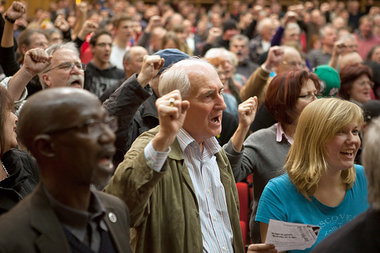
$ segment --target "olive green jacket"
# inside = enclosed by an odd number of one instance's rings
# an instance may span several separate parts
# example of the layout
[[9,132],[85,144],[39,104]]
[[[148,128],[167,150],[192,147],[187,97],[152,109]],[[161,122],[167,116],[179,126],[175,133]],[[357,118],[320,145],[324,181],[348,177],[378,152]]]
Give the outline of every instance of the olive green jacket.
[[[156,172],[148,165],[144,155],[144,149],[158,131],[159,126],[142,134],[134,143],[120,164],[105,191],[119,197],[124,200],[129,208],[131,217],[131,226],[136,231],[131,231],[135,236],[132,243],[135,253],[165,253],[169,252],[184,253],[201,253],[203,248],[202,237],[198,205],[192,182],[185,163],[183,154],[177,140],[171,145],[171,150],[161,172]],[[233,244],[234,252],[239,253],[244,251],[239,219],[239,203],[237,191],[231,167],[222,148],[215,156],[220,170],[221,181],[225,190],[226,200],[233,233]]]

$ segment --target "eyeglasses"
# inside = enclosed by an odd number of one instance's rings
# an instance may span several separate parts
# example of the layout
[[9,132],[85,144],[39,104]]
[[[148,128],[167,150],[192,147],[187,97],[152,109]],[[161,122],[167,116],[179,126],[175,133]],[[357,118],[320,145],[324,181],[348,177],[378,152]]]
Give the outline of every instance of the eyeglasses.
[[46,73],[50,71],[55,69],[59,69],[64,71],[67,72],[71,72],[73,70],[74,66],[79,70],[81,71],[85,71],[86,67],[86,66],[79,62],[65,62],[61,64],[60,64],[45,71],[43,72]]
[[368,86],[372,87],[374,86],[374,82],[370,81],[365,81],[358,83],[360,86],[370,85]]
[[317,94],[309,94],[305,95],[300,95],[297,97],[305,99],[311,101],[309,100],[313,100],[317,98]]
[[61,129],[49,131],[47,134],[56,134],[65,132],[73,130],[77,131],[84,132],[90,135],[99,135],[103,133],[104,132],[104,128],[105,126],[109,127],[112,131],[116,131],[118,127],[117,120],[117,118],[113,116],[107,116],[105,119],[101,120],[94,119],[90,119],[81,124]]

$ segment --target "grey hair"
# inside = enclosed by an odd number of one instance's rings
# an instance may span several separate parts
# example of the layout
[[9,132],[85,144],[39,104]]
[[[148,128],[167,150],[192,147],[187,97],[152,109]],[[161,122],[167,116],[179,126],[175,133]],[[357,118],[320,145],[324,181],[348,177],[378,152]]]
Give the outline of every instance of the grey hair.
[[341,42],[345,42],[347,40],[356,41],[356,39],[354,35],[350,33],[342,35],[340,39],[338,40]]
[[201,65],[205,67],[205,68],[209,67],[210,68],[215,69],[211,64],[204,60],[197,58],[193,57],[186,59],[182,60],[176,63],[167,69],[161,74],[159,84],[159,95],[162,96],[169,93],[174,90],[178,89],[180,91],[182,98],[188,98],[190,94],[191,83],[189,78],[189,74],[193,71],[195,65]]
[[336,28],[332,25],[330,24],[326,24],[328,25],[323,26],[319,31],[320,38],[323,39],[325,37],[326,33],[326,29],[329,28],[334,29],[336,32]]
[[61,49],[68,49],[73,51],[78,57],[80,56],[79,53],[78,49],[75,44],[74,42],[68,42],[66,43],[62,43],[54,44],[47,48],[45,51],[49,56],[52,56],[54,53],[55,52]]
[[299,34],[301,31],[301,30],[298,24],[296,23],[290,22],[292,23],[288,23],[285,29],[285,34],[286,32],[286,31],[294,29],[296,29]]
[[208,50],[204,56],[204,58],[214,58],[219,57],[224,54],[225,55],[229,55],[229,51],[226,49],[222,47],[218,48],[212,48]]
[[205,59],[210,58],[225,57],[223,56],[228,57],[228,61],[235,66],[239,63],[238,62],[236,55],[228,50],[222,47],[219,48],[212,48],[207,51],[204,57]]
[[238,35],[233,36],[230,41],[230,44],[235,41],[244,41],[244,42],[248,47],[249,43],[249,40],[247,36],[240,34],[236,34]]
[[288,46],[284,45],[280,47],[283,49],[284,52],[284,55],[286,55],[291,52],[295,52],[299,54],[301,57],[302,59],[302,57],[298,50],[295,48],[291,46]]
[[128,47],[123,57],[123,64],[124,62],[126,63],[130,63],[132,59],[133,55],[133,53],[134,49],[138,49],[140,48],[144,50],[147,50],[143,47],[139,46],[131,46],[133,47]]
[[128,47],[125,52],[124,56],[123,57],[123,64],[124,62],[126,63],[130,63],[130,62],[132,58],[132,51],[131,47]]
[[[49,55],[47,56],[52,56],[55,52],[61,49],[67,49],[73,51],[79,58],[80,56],[79,51],[74,42],[68,42],[66,43],[60,43],[54,44],[45,49],[45,52]],[[48,86],[43,79],[42,76],[49,67],[50,69],[50,65],[43,70],[43,71],[38,74],[39,80],[42,87],[44,89],[48,88]]]
[[363,145],[362,157],[362,161],[367,176],[368,184],[368,200],[372,205],[373,209],[380,210],[380,169],[379,171],[380,163],[380,159],[379,161],[380,153],[379,145],[380,141],[380,117],[375,118],[367,128],[365,133]]
[[263,19],[258,23],[257,28],[257,32],[260,33],[261,33],[261,32],[264,28],[265,26],[269,25],[273,25],[273,21],[269,18],[265,18]]

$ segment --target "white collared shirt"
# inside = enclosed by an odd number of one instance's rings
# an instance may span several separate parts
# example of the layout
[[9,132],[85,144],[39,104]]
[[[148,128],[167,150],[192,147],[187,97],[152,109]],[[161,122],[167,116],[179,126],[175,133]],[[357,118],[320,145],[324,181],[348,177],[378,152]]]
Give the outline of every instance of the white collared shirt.
[[[219,168],[216,159],[215,155],[221,148],[214,136],[203,142],[203,151],[202,153],[199,145],[184,129],[180,129],[177,135],[177,139],[184,155],[186,165],[192,181],[193,186],[198,202],[202,234],[203,248],[203,252],[233,252],[233,234],[228,212],[224,187],[221,181]],[[160,171],[166,159],[169,152],[156,152],[150,142],[146,147],[144,151],[148,163],[155,171]]]

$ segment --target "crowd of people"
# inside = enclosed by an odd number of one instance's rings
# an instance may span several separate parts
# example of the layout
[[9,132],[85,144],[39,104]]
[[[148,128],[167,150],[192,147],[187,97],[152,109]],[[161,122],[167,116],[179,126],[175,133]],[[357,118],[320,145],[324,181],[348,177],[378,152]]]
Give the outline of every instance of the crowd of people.
[[[27,2],[13,1],[7,9],[0,3],[0,160],[0,252],[277,252],[275,245],[265,243],[269,220],[317,225],[321,228],[315,244],[303,252],[355,252],[359,249],[376,253],[380,248],[378,240],[380,213],[379,163],[380,117],[380,7],[375,1],[311,1],[287,6],[276,0],[221,1],[205,6],[188,1],[159,1],[147,4],[143,1],[109,0],[80,1],[59,0],[50,2],[48,10],[37,8],[32,17],[27,16]],[[237,182],[249,182],[252,190],[248,236],[244,233],[239,213],[239,196],[236,186]]]

